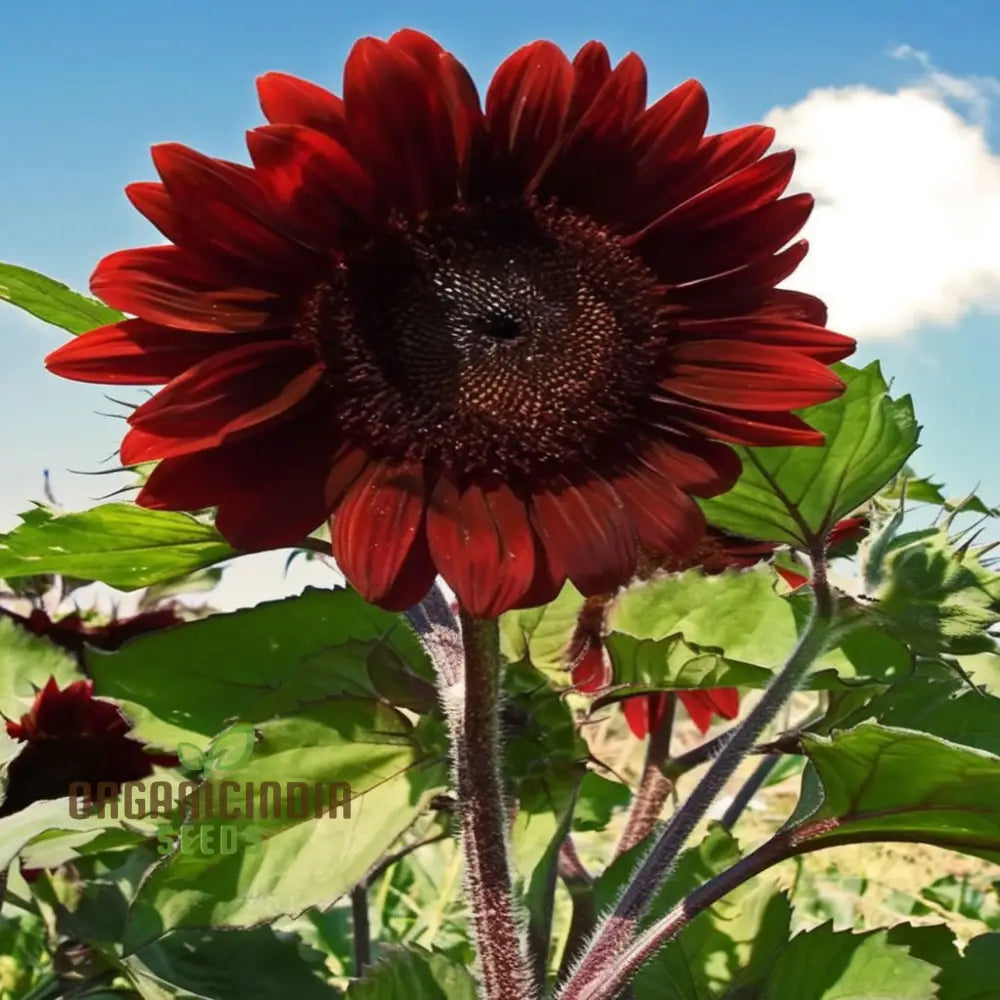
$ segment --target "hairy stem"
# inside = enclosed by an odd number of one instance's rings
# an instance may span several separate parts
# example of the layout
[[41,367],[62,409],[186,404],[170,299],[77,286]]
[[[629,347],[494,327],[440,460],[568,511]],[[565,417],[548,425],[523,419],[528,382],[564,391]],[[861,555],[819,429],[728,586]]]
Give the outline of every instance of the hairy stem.
[[631,808],[625,830],[616,849],[617,857],[639,844],[652,832],[660,818],[664,806],[674,787],[674,781],[663,773],[663,765],[668,760],[676,707],[676,697],[670,694],[668,707],[660,723],[650,734],[645,761],[638,789]]
[[464,671],[456,678],[450,664],[438,671],[441,697],[450,732],[465,868],[465,886],[479,962],[483,1000],[531,1000],[538,994],[524,946],[513,896],[507,839],[507,812],[500,769],[501,749],[500,711],[502,670],[497,622],[475,618],[460,612]]
[[795,649],[756,705],[734,730],[694,792],[673,815],[626,889],[615,910],[598,931],[582,961],[558,995],[560,1000],[612,1000],[622,989],[621,958],[634,942],[640,921],[661,884],[671,871],[681,850],[722,789],[797,688],[811,664],[825,649],[830,637],[833,614],[833,598],[827,582],[822,550],[813,553],[813,587],[815,596],[813,613]]

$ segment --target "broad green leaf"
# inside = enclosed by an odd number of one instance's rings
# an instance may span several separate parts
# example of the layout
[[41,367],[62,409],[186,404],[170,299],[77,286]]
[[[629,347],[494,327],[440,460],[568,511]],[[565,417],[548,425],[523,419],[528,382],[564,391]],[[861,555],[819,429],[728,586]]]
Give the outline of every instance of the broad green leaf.
[[123,967],[144,1000],[173,1000],[178,997],[202,1000],[273,1000],[277,997],[293,997],[297,1000],[334,1000],[342,994],[320,978],[302,957],[299,944],[293,939],[281,938],[270,928],[262,927],[249,930],[187,930],[174,932],[123,960]]
[[567,583],[554,602],[542,607],[505,613],[499,620],[501,649],[504,656],[510,663],[526,659],[557,687],[566,687],[569,682],[567,652],[585,600],[571,583]]
[[260,722],[304,703],[342,694],[371,697],[383,696],[378,683],[393,670],[412,685],[431,683],[433,667],[406,619],[368,604],[352,589],[309,589],[299,596],[263,603],[251,609],[217,615],[137,638],[115,653],[87,650],[87,668],[101,694],[120,700],[140,739],[171,748],[182,740],[202,749],[231,721]]
[[13,578],[42,573],[58,573],[100,582],[126,591],[172,579],[238,555],[213,528],[186,514],[144,509],[131,504],[107,503],[83,512],[62,514],[40,507],[21,514],[22,525],[0,536],[0,578]]
[[73,291],[65,285],[34,271],[12,264],[0,263],[0,299],[20,308],[45,322],[63,329],[73,334],[80,334],[97,327],[115,323],[125,319],[124,315],[89,297]]
[[745,468],[734,489],[723,495],[701,503],[710,522],[739,535],[776,541],[807,549],[811,539],[823,537],[836,521],[866,501],[896,473],[917,446],[918,429],[909,396],[891,400],[877,361],[860,370],[839,363],[834,369],[845,380],[846,390],[838,399],[801,411],[802,418],[826,436],[822,447],[764,448],[737,448]]
[[[253,756],[245,765],[204,783],[214,805],[188,817],[169,853],[146,877],[133,904],[125,941],[130,951],[178,928],[249,927],[286,915],[296,915],[313,906],[328,906],[359,882],[394,842],[427,808],[431,798],[445,789],[447,770],[440,752],[420,747],[411,723],[398,711],[370,699],[342,697],[303,706],[293,713],[258,724]],[[261,806],[260,789],[268,781],[277,790],[279,807]],[[343,782],[350,786],[349,808],[343,809]]]
[[467,968],[441,955],[414,948],[401,949],[387,949],[382,958],[368,971],[362,979],[351,986],[347,994],[347,1000],[477,1000],[476,982]]
[[940,997],[944,1000],[1000,1000],[1000,933],[983,934],[969,942],[960,961],[946,967],[940,977]]
[[8,719],[18,719],[29,710],[35,694],[53,676],[61,688],[82,677],[72,655],[44,638],[32,634],[11,617],[0,614],[0,713]]
[[941,737],[954,743],[987,751],[1000,757],[1000,698],[973,690],[958,677],[945,675],[937,669],[932,676],[925,666],[920,672],[900,680],[841,722],[843,728],[871,718],[883,725],[920,731]]
[[[775,591],[775,576],[771,568],[763,566],[741,571],[733,570],[710,576],[692,570],[628,588],[614,601],[609,611],[610,634],[605,642],[614,666],[615,684],[626,686],[598,700],[598,704],[656,688],[688,689],[719,686],[764,687],[792,650],[808,616],[808,599],[798,594],[786,599]],[[862,682],[882,685],[909,668],[911,656],[901,643],[870,627],[845,636],[838,646],[818,657],[805,686],[823,688]]]
[[547,684],[544,675],[523,662],[511,664],[505,674],[505,773],[514,784],[520,808],[511,828],[511,851],[517,878],[528,910],[530,944],[540,969],[544,968],[549,945],[559,849],[570,828],[576,793],[584,773],[587,747],[577,733],[572,715],[562,697]]
[[807,770],[802,799],[793,819],[800,840],[808,842],[810,850],[847,843],[890,840],[928,843],[1000,862],[1000,756],[963,746],[928,734],[866,722],[828,738],[809,734],[801,738],[804,751],[813,766],[811,784]]
[[900,1000],[933,1000],[939,996],[934,980],[940,971],[935,965],[914,956],[907,945],[890,943],[888,931],[882,930],[861,934],[833,931],[832,925],[826,924],[795,937],[783,950],[768,970],[760,992],[755,994],[755,1000]]
[[573,830],[579,832],[602,830],[606,828],[616,810],[625,808],[631,800],[631,792],[628,786],[619,781],[608,779],[589,769],[582,779],[573,816]]
[[[786,896],[778,891],[774,880],[764,876],[739,887],[697,917],[641,969],[633,987],[636,1000],[712,1000],[728,990],[737,995],[741,987],[756,980],[779,949],[787,943],[792,912]],[[736,863],[741,855],[738,844],[720,825],[712,824],[708,835],[699,846],[683,853],[673,874],[657,894],[646,923],[663,915],[688,893]],[[648,846],[645,842],[619,858],[597,880],[594,900],[599,911],[607,913]]]

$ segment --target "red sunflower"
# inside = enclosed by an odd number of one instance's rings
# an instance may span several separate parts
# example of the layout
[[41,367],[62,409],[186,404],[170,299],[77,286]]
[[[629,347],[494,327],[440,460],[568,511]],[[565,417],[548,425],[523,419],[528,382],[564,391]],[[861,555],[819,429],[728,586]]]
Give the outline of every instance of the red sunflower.
[[143,745],[129,736],[131,726],[114,704],[94,698],[92,681],[85,679],[73,682],[61,689],[53,677],[38,693],[30,709],[19,721],[6,720],[7,735],[26,745],[7,767],[5,785],[0,796],[0,817],[10,815],[37,801],[65,797],[74,782],[85,782],[96,788],[101,781],[116,784],[139,780],[152,774],[154,764],[177,766],[176,755],[147,753]]
[[86,334],[49,356],[50,369],[75,380],[167,386],[132,413],[121,455],[125,464],[161,459],[138,498],[143,506],[168,509],[218,508],[218,529],[239,549],[293,545],[332,515],[333,553],[349,581],[369,600],[397,610],[420,600],[440,572],[470,613],[485,616],[550,601],[568,578],[586,595],[606,591],[631,577],[640,546],[681,553],[696,548],[705,524],[692,497],[718,495],[734,483],[740,464],[729,445],[819,444],[821,437],[789,411],[835,398],[843,387],[827,365],[852,353],[854,341],[825,329],[826,308],[812,296],[774,288],[801,262],[806,243],[787,246],[810,214],[810,196],[781,197],[793,173],[793,152],[766,154],[773,130],[756,125],[706,137],[708,106],[704,88],[690,80],[647,107],[645,66],[633,53],[612,68],[604,45],[591,41],[571,61],[549,41],[516,50],[495,72],[482,107],[467,70],[428,36],[406,29],[384,41],[357,41],[346,63],[342,98],[296,78],[272,72],[258,81],[266,125],[247,134],[252,168],[216,159],[172,143],[152,150],[162,182],[131,185],[128,196],[173,244],[116,252],[100,262],[90,286],[103,301],[136,317]]

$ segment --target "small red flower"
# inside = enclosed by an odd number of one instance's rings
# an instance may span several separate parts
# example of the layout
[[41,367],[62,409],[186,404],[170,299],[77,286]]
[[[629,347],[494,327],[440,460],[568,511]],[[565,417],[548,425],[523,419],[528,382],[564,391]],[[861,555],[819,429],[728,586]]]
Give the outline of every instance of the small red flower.
[[152,773],[154,764],[176,766],[178,761],[175,755],[148,754],[140,742],[129,738],[130,725],[114,704],[93,698],[93,683],[88,678],[76,681],[61,689],[53,677],[36,695],[30,710],[17,721],[6,720],[6,731],[10,737],[26,745],[8,766],[0,816],[10,815],[38,800],[66,797],[73,782],[88,782],[93,789],[100,782],[119,784],[142,779]]
[[127,195],[171,244],[123,251],[102,260],[90,284],[96,296],[136,317],[84,334],[48,357],[50,370],[74,380],[167,386],[132,413],[121,453],[124,464],[159,460],[137,500],[158,510],[218,507],[216,526],[238,549],[292,546],[330,517],[334,555],[347,578],[367,599],[398,610],[419,601],[440,572],[468,611],[482,617],[550,602],[568,578],[587,596],[613,589],[633,576],[641,547],[688,556],[705,531],[695,499],[727,491],[741,470],[732,445],[818,444],[822,437],[791,412],[838,396],[843,386],[828,366],[852,353],[854,341],[827,330],[825,305],[812,296],[775,287],[794,271],[808,247],[793,240],[813,208],[809,194],[782,197],[793,173],[793,152],[767,153],[774,131],[759,124],[707,136],[708,102],[701,84],[689,80],[647,107],[645,65],[632,53],[613,68],[604,45],[591,41],[571,60],[550,41],[527,44],[498,67],[482,105],[465,67],[428,36],[405,29],[384,40],[358,40],[345,66],[342,98],[303,80],[272,72],[258,81],[266,125],[248,132],[249,168],[169,143],[152,150],[161,182],[133,184]]
[[165,607],[126,618],[113,620],[103,625],[93,625],[86,622],[77,611],[53,620],[43,609],[33,609],[26,618],[1,608],[0,612],[35,635],[43,637],[77,656],[82,654],[86,644],[107,651],[117,650],[127,641],[137,636],[179,624],[185,621],[173,609]]

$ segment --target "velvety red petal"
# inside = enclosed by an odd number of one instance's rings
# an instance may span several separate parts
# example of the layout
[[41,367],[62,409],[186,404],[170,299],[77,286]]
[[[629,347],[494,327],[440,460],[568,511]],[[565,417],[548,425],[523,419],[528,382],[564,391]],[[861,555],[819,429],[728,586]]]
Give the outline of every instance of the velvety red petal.
[[792,570],[779,566],[775,566],[777,572],[794,591],[809,583],[809,577]]
[[[302,249],[278,232],[280,221],[271,212],[256,175],[236,165],[206,156],[181,144],[169,143],[153,146],[152,153],[154,163],[183,229],[178,235],[179,244],[221,251],[227,258],[242,259],[255,268],[277,269],[283,273],[296,270],[302,257]],[[195,239],[187,239],[187,232],[198,234]]]
[[627,698],[622,701],[622,710],[628,726],[633,735],[638,739],[645,739],[650,731],[650,697],[656,697],[643,695]]
[[607,79],[611,73],[611,62],[606,48],[601,42],[591,41],[582,46],[574,58],[572,63],[574,80],[565,126],[567,130],[572,129],[591,105]]
[[567,484],[557,491],[537,494],[532,498],[534,522],[546,551],[553,562],[565,566],[567,576],[585,596],[609,592],[624,584],[633,574],[637,558],[636,538],[627,510],[621,499],[607,482],[595,478],[580,485]]
[[312,83],[284,73],[272,72],[263,75],[257,79],[257,88],[261,107],[267,120],[273,124],[301,125],[320,131],[341,143],[346,142],[348,137],[346,119],[343,102],[332,93]]
[[[826,325],[828,315],[825,303],[815,296],[809,294],[788,289],[773,289],[765,294],[753,312],[762,317],[794,320],[814,326],[822,327]],[[844,339],[843,335],[834,334],[834,336]]]
[[217,505],[216,527],[233,547],[249,552],[295,545],[322,524],[328,512],[323,489],[330,465],[329,433],[313,419],[289,421],[262,433],[203,452],[166,459],[155,467],[136,500],[139,505],[152,509],[196,510]]
[[[762,364],[767,362],[767,348],[785,354],[792,362],[796,353],[826,364],[831,364],[852,354],[857,344],[853,339],[813,324],[770,317],[766,311],[762,314],[713,319],[694,319],[680,321],[678,331],[681,339],[702,344],[705,352],[711,357],[716,344],[739,342],[746,344],[747,351],[757,354]],[[727,349],[721,346],[718,356],[720,363],[726,363]],[[757,353],[755,345],[759,345],[765,349]]]
[[408,54],[421,66],[432,86],[436,87],[443,99],[451,122],[458,173],[458,184],[461,192],[466,194],[469,184],[469,173],[481,166],[481,159],[485,150],[485,117],[481,109],[478,92],[470,75],[463,65],[427,35],[411,29],[404,29],[390,36],[389,44]]
[[612,672],[611,665],[604,652],[603,644],[598,640],[592,640],[587,642],[584,652],[575,665],[571,668],[571,678],[574,688],[583,693],[594,693],[610,685],[612,680]]
[[711,497],[727,491],[734,485],[742,470],[742,463],[733,449],[726,445],[700,438],[687,438],[677,435],[669,439],[654,442],[640,451],[639,464],[641,468],[653,471],[658,477],[688,493],[702,497]]
[[368,467],[352,485],[334,513],[331,528],[334,557],[345,576],[366,600],[380,605],[396,586],[411,549],[424,535],[426,488],[423,468],[419,464],[391,465],[375,463]]
[[238,335],[206,334],[170,329],[141,320],[127,320],[84,333],[51,353],[45,360],[46,367],[57,375],[77,381],[108,384],[148,385],[165,383],[218,352],[248,343],[248,338]]
[[377,185],[401,211],[417,213],[453,203],[458,189],[458,166],[451,118],[438,85],[408,53],[374,38],[365,38],[354,44],[344,70],[344,92],[351,148],[377,181]]
[[837,397],[843,392],[843,382],[826,365],[781,346],[733,340],[711,339],[675,345],[671,353],[672,367],[671,375],[659,384],[671,395],[698,402],[762,411],[788,411],[815,405]]
[[494,157],[494,167],[501,176],[509,176],[509,182],[528,193],[532,192],[556,154],[562,135],[574,83],[574,71],[564,53],[551,42],[537,41],[519,49],[506,59],[497,70],[487,91],[485,106],[488,133]]
[[705,434],[721,441],[752,446],[798,446],[823,445],[823,435],[809,426],[803,419],[791,413],[748,411],[716,406],[708,407],[672,400],[660,400],[663,405],[664,418],[673,427]]
[[267,194],[285,219],[284,225],[301,241],[318,250],[336,248],[345,240],[369,233],[379,214],[378,196],[371,178],[346,148],[328,136],[311,129],[287,125],[270,125],[247,132],[247,146]]
[[435,486],[428,506],[427,533],[431,555],[441,574],[455,593],[462,607],[476,617],[493,618],[518,605],[533,582],[535,574],[535,540],[525,505],[504,485],[485,489],[475,484],[461,491],[448,478],[441,478]]
[[680,701],[697,728],[703,734],[710,728],[713,716],[713,708],[706,692],[694,690],[696,691],[683,691],[677,692]]
[[767,157],[721,180],[671,209],[653,223],[649,229],[668,230],[676,236],[684,232],[702,230],[709,226],[719,226],[738,218],[743,218],[755,210],[778,199],[790,181],[795,161],[795,151],[787,150]]
[[240,275],[214,261],[175,246],[158,246],[120,251],[107,256],[100,262],[91,279],[91,290],[108,305],[156,324],[203,333],[263,331],[290,326],[295,320],[294,306],[280,293],[260,287],[252,277]]
[[273,341],[248,345],[216,354],[185,372],[129,415],[128,423],[141,433],[137,442],[127,435],[121,447],[122,463],[129,465],[215,447],[230,437],[285,417],[306,402],[323,378],[324,368],[309,348],[295,342]]
[[814,203],[811,195],[800,193],[763,206],[750,213],[720,225],[713,225],[700,232],[692,232],[679,241],[675,232],[654,227],[634,246],[664,281],[677,284],[720,274],[770,256],[790,242],[802,228],[811,213]]
[[639,539],[644,547],[652,552],[687,560],[694,556],[705,533],[705,517],[696,503],[656,466],[642,463],[630,473],[622,475],[614,480],[616,491],[624,503]]

